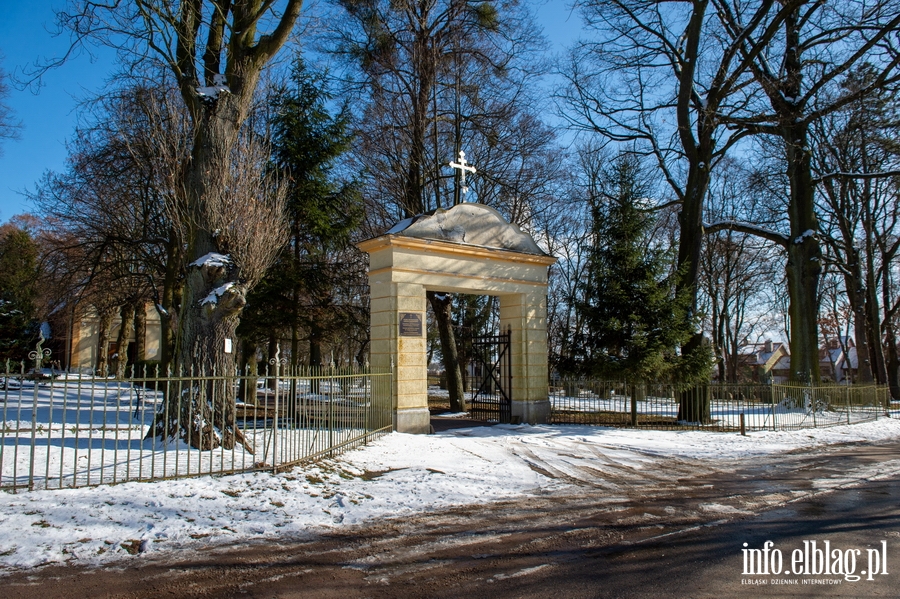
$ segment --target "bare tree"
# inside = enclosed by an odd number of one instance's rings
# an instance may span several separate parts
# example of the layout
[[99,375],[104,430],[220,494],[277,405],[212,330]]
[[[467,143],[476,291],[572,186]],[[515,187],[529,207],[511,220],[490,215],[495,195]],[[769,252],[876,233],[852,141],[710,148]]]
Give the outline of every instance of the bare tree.
[[[13,120],[11,109],[4,103],[9,93],[9,88],[7,82],[7,74],[0,68],[0,140],[9,139],[17,139],[19,136],[21,125]],[[4,57],[0,53],[0,61]],[[2,155],[2,149],[0,149],[0,155]]]
[[[826,260],[843,278],[846,297],[850,307],[859,362],[858,381],[887,383],[888,376],[882,342],[881,291],[878,282],[890,264],[896,244],[888,241],[888,256],[881,255],[878,239],[890,235],[898,218],[896,178],[900,148],[895,141],[898,124],[892,93],[882,92],[866,100],[859,100],[813,124],[811,137],[815,142],[813,167],[820,181],[819,194],[823,241],[827,249]],[[843,86],[853,89],[865,84],[873,74],[869,65],[849,74]]]
[[[273,258],[285,230],[279,202],[270,201],[273,189],[267,180],[249,181],[248,176],[263,177],[258,148],[239,146],[254,139],[243,128],[250,113],[261,72],[288,40],[300,14],[303,0],[286,0],[283,4],[259,0],[137,0],[130,2],[101,3],[85,0],[71,0],[69,10],[58,13],[59,24],[73,33],[76,44],[89,41],[114,47],[129,66],[136,67],[159,62],[173,74],[193,126],[190,159],[183,168],[178,201],[171,210],[186,246],[187,271],[180,320],[177,359],[182,369],[193,365],[205,372],[234,372],[234,354],[225,352],[225,340],[233,339],[245,296]],[[209,448],[220,443],[218,432],[185,431],[185,437],[199,447]],[[223,435],[227,444],[235,440],[230,430]]]
[[[747,29],[749,22],[742,13],[746,3],[715,0],[716,14],[723,31],[732,44],[736,43],[743,60],[748,61],[755,82],[741,107],[743,114],[729,117],[730,126],[757,134],[769,135],[780,141],[783,147],[785,176],[789,182],[788,220],[790,229],[780,240],[769,237],[784,246],[789,257],[786,268],[790,301],[791,377],[799,381],[816,381],[819,377],[817,321],[819,279],[822,271],[822,250],[819,238],[819,222],[815,204],[816,179],[813,174],[810,130],[815,122],[855,102],[873,97],[880,90],[900,80],[900,54],[896,49],[898,27],[900,23],[900,2],[893,0],[851,0],[829,3],[816,0],[785,2],[772,8],[771,23],[778,25],[778,34],[766,41],[764,51],[754,51],[755,34]],[[867,60],[872,66],[872,78],[859,88],[838,90],[844,76]]]
[[[720,381],[739,382],[741,351],[744,341],[761,335],[774,326],[773,314],[774,278],[781,258],[771,245],[753,235],[729,230],[706,234],[701,255],[700,296],[707,330],[710,334],[717,360]],[[760,221],[758,198],[746,182],[750,174],[732,159],[728,159],[713,177],[706,212],[715,220],[734,220],[738,218],[749,221]]]
[[[174,347],[174,320],[182,281],[181,240],[167,215],[167,204],[172,202],[176,191],[172,175],[184,161],[190,133],[188,118],[164,83],[159,88],[126,82],[123,86],[85,103],[78,131],[70,145],[66,171],[47,175],[31,198],[45,215],[48,240],[45,258],[66,292],[59,295],[74,309],[77,304],[104,306],[111,301],[117,305],[132,305],[137,309],[150,301],[158,308],[162,324],[161,361],[163,373],[169,367]],[[97,304],[93,299],[99,294],[104,299]]]
[[[696,312],[700,258],[703,236],[703,210],[713,170],[723,157],[749,133],[744,130],[727,128],[729,115],[741,113],[751,61],[765,50],[788,10],[773,0],[740,4],[743,33],[734,39],[725,38],[715,20],[716,3],[709,0],[664,3],[653,0],[583,0],[577,4],[593,37],[575,45],[562,72],[570,83],[560,98],[566,118],[575,128],[597,133],[611,142],[628,142],[636,150],[652,156],[672,192],[660,205],[677,204],[679,209],[678,290],[687,290],[693,297],[691,316]],[[682,351],[690,352],[701,349],[701,335],[694,335]]]

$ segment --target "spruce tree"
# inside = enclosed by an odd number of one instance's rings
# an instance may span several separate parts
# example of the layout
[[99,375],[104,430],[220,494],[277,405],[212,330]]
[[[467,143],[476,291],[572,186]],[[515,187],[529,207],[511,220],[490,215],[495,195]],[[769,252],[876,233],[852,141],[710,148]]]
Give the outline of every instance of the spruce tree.
[[657,217],[654,212],[647,210],[650,187],[638,156],[622,152],[600,176],[591,198],[592,238],[586,279],[583,283],[583,300],[579,306],[585,327],[581,334],[583,357],[581,367],[586,374],[636,382],[668,377],[684,367],[676,351],[693,332],[688,313],[691,298],[686,294],[676,297],[674,259],[671,248],[661,247],[652,239]]
[[353,280],[354,262],[347,257],[354,251],[349,246],[351,234],[359,225],[362,215],[361,197],[355,181],[343,178],[336,172],[341,156],[348,151],[352,138],[349,109],[345,103],[333,116],[328,105],[333,99],[327,89],[325,73],[311,71],[298,55],[293,67],[289,81],[276,88],[272,96],[272,166],[288,184],[287,210],[290,227],[290,241],[254,292],[249,296],[240,331],[251,347],[277,329],[291,331],[291,361],[296,366],[300,355],[299,342],[304,339],[308,344],[309,365],[319,366],[323,364],[322,348],[331,338],[357,320],[352,310],[336,299],[338,290]]

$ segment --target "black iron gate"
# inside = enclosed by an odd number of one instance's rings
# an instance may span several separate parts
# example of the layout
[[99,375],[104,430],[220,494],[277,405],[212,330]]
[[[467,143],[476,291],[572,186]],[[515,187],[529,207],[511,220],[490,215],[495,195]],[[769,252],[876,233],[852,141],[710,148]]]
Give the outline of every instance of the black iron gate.
[[469,387],[472,393],[469,414],[474,419],[507,423],[511,422],[511,383],[512,375],[510,353],[510,345],[511,331],[497,335],[478,336],[472,337],[472,347],[473,357],[469,367]]

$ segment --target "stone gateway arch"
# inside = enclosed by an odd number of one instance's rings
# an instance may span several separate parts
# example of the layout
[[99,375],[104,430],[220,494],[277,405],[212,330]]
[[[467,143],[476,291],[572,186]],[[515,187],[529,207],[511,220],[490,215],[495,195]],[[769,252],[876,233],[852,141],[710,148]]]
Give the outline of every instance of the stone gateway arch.
[[448,210],[441,210],[404,220],[379,237],[361,242],[358,247],[369,254],[370,316],[370,364],[374,367],[395,369],[392,391],[395,431],[411,433],[427,433],[431,430],[427,398],[426,317],[426,291],[489,295],[499,297],[501,331],[511,331],[511,414],[514,421],[533,424],[548,422],[550,411],[548,392],[547,299],[548,268],[557,260],[541,251],[531,236],[506,221],[495,209],[479,204],[460,204]]

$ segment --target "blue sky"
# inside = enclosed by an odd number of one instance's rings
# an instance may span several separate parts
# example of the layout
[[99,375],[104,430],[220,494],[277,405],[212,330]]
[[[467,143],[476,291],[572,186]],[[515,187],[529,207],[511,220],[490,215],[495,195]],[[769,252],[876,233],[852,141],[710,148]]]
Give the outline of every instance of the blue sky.
[[[62,170],[66,156],[65,143],[74,130],[76,117],[75,108],[78,100],[101,88],[114,66],[111,55],[107,54],[93,62],[88,56],[79,56],[63,67],[49,72],[44,79],[45,85],[37,94],[30,90],[20,90],[11,85],[5,103],[12,111],[13,119],[22,123],[21,139],[2,141],[0,161],[0,223],[13,215],[31,210],[30,206],[19,192],[26,188],[31,189],[46,170]],[[62,55],[67,47],[67,37],[54,38],[49,31],[54,25],[53,7],[61,4],[61,0],[32,0],[28,2],[7,2],[4,8],[4,17],[0,22],[0,52],[3,56],[1,66],[8,75],[38,60]]]
[[[115,71],[114,55],[109,51],[98,51],[93,57],[83,54],[44,75],[42,88],[36,93],[28,89],[22,90],[12,86],[5,103],[12,111],[13,119],[22,123],[21,140],[4,140],[0,146],[0,222],[4,222],[14,215],[34,210],[22,194],[25,189],[32,190],[46,171],[60,171],[65,167],[66,141],[72,136],[76,124],[78,103],[98,92]],[[67,36],[53,37],[54,9],[64,5],[66,0],[31,0],[27,2],[4,2],[4,17],[0,22],[0,53],[3,57],[0,65],[7,74],[14,73],[42,59],[58,57],[65,53],[68,46]],[[558,51],[576,37],[581,22],[569,9],[570,0],[532,0],[537,7],[538,21]]]

